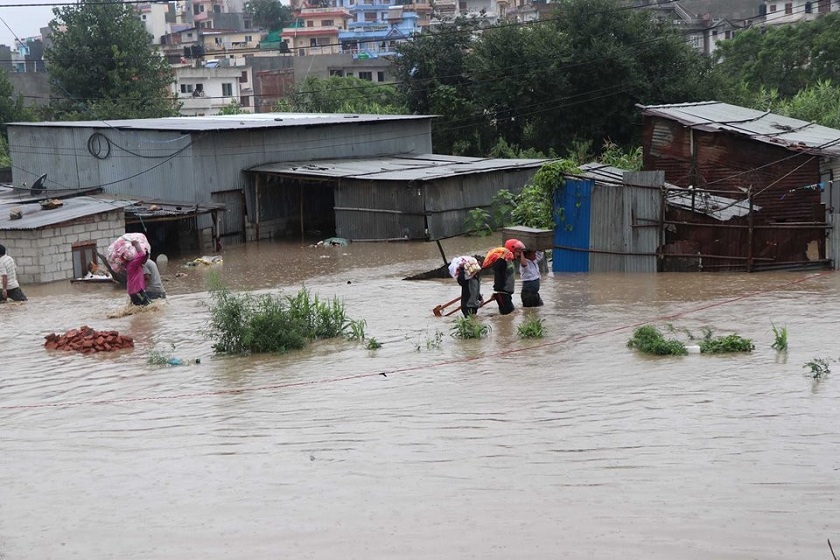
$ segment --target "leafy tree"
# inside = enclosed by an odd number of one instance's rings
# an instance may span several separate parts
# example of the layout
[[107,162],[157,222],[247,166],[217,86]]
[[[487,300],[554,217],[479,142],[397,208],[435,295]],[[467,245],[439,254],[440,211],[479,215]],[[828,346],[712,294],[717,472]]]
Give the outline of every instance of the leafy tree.
[[20,94],[15,95],[14,88],[8,77],[8,73],[4,70],[0,70],[0,167],[9,167],[11,164],[8,151],[7,130],[7,124],[11,122],[18,122],[34,120],[35,116],[33,111],[24,106],[23,96]]
[[403,114],[407,113],[401,94],[391,85],[379,84],[353,77],[339,77],[335,76],[325,79],[309,77],[299,84],[290,99],[281,99],[275,106],[275,110],[281,111],[317,113],[356,113],[379,114]]
[[237,101],[233,100],[226,106],[221,108],[218,115],[236,115],[245,113]]
[[152,45],[151,38],[138,18],[132,5],[109,1],[105,2],[87,2],[53,9],[54,18],[49,25],[53,44],[45,52],[49,65],[51,86],[57,95],[68,99],[57,115],[65,119],[106,119],[159,117],[176,115],[178,107],[169,90],[173,77],[172,69]]
[[432,124],[433,141],[436,151],[467,155],[481,155],[495,145],[495,136],[472,90],[474,86],[469,74],[467,61],[468,53],[473,46],[480,22],[464,18],[458,18],[452,22],[418,36],[411,41],[397,46],[400,56],[395,59],[397,81],[410,111],[417,114],[440,115]]
[[8,73],[4,70],[0,70],[0,134],[5,136],[7,123],[12,122],[30,121],[34,119],[33,111],[24,106],[24,100],[21,94],[15,95],[14,88],[9,79]]
[[460,20],[400,47],[401,56],[397,59],[398,77],[413,112],[442,115],[433,129],[435,150],[485,156],[502,137],[508,145],[545,152],[563,153],[590,140],[598,146],[607,137],[622,146],[634,144],[638,133],[636,103],[650,104],[692,101],[714,97],[713,83],[708,80],[711,62],[688,45],[672,25],[655,22],[645,10],[627,9],[617,0],[558,0],[550,19],[525,25],[503,25],[485,29],[475,22]]
[[257,27],[271,31],[281,29],[289,25],[294,19],[294,15],[291,7],[283,4],[278,0],[248,0],[244,7],[246,12],[252,15],[253,20]]

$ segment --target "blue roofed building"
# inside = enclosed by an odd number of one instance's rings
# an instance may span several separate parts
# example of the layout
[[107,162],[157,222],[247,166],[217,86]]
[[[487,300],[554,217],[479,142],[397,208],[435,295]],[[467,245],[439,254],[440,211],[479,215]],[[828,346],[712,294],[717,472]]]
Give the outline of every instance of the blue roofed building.
[[395,0],[336,0],[337,3],[348,3],[351,15],[347,30],[339,32],[339,39],[344,53],[352,53],[355,58],[372,58],[396,54],[396,46],[410,39],[420,32],[421,28],[427,24],[432,5],[425,3],[396,5]]

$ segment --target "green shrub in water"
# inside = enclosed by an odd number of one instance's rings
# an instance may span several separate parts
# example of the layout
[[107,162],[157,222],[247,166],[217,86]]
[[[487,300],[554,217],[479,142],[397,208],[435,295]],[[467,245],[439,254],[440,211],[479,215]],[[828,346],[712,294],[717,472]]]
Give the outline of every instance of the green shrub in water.
[[257,296],[247,293],[234,294],[222,286],[211,289],[210,323],[207,333],[208,337],[214,340],[213,349],[218,353],[236,354],[259,353],[283,353],[304,347],[312,340],[338,337],[343,335],[351,322],[347,319],[343,303],[336,298],[324,302],[304,288],[293,296],[266,294]]
[[700,352],[709,354],[726,353],[751,352],[755,347],[751,339],[746,339],[735,334],[724,336],[712,338],[710,335],[700,341]]
[[810,368],[810,373],[814,380],[818,381],[830,373],[829,362],[832,360],[825,358],[815,358],[806,363],[803,367]]
[[531,315],[522,323],[517,328],[517,333],[520,338],[543,338],[544,334],[544,324],[542,318]]
[[456,319],[455,323],[451,329],[450,333],[452,337],[463,339],[479,339],[487,335],[492,328],[479,322],[475,315],[470,315]]
[[656,355],[684,355],[688,353],[685,345],[676,339],[666,340],[658,329],[650,325],[646,325],[638,328],[634,331],[633,336],[627,343],[628,347],[636,349],[644,353]]

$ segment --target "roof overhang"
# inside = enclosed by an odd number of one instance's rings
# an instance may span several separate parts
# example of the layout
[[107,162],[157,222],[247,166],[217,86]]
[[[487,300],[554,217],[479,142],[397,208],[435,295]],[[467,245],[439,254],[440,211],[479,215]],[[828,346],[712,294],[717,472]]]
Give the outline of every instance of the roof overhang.
[[370,158],[352,158],[275,163],[256,166],[246,171],[307,180],[333,181],[339,179],[371,181],[395,181],[399,182],[430,181],[465,175],[538,168],[552,160],[544,159],[522,159],[476,158],[431,154],[393,156]]
[[650,106],[638,105],[644,116],[661,118],[674,121],[693,129],[708,132],[725,132],[746,137],[752,140],[777,146],[792,151],[834,158],[840,156],[840,130],[827,127],[813,123],[776,114],[714,101]]

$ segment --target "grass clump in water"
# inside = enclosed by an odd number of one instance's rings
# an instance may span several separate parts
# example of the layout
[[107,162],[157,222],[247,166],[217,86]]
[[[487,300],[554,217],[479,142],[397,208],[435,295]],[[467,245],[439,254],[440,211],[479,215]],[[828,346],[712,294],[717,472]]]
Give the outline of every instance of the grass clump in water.
[[527,339],[543,338],[544,334],[544,324],[542,318],[531,315],[522,323],[517,328],[517,333],[520,338],[529,338]]
[[771,347],[779,351],[783,351],[787,350],[788,346],[788,334],[786,326],[784,327],[778,327],[771,322],[771,325],[775,340]]
[[681,341],[674,339],[665,339],[661,332],[653,326],[646,325],[636,329],[633,334],[632,338],[627,342],[627,346],[638,350],[643,353],[662,356],[665,355],[685,355],[688,353],[686,347]]
[[751,339],[746,339],[736,334],[732,334],[724,336],[716,337],[711,336],[711,331],[706,331],[703,340],[700,341],[700,352],[708,354],[733,353],[737,353],[741,352],[746,353],[753,351],[755,346]]
[[455,323],[451,329],[450,333],[452,337],[463,339],[479,339],[488,335],[491,329],[490,327],[479,322],[475,315],[471,315],[456,319]]
[[151,348],[147,355],[147,364],[150,365],[159,366],[168,365],[173,358],[173,354],[175,349],[175,344],[170,344],[170,351],[168,352],[161,350],[156,347]]
[[257,296],[247,293],[232,293],[226,288],[217,286],[211,290],[210,323],[207,333],[208,337],[214,340],[213,348],[217,353],[236,354],[263,353],[283,353],[305,347],[310,341],[340,337],[346,333],[353,322],[347,319],[343,303],[337,298],[322,300],[304,288],[292,296],[269,294]]

